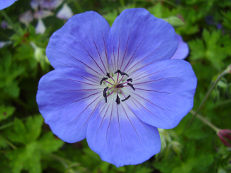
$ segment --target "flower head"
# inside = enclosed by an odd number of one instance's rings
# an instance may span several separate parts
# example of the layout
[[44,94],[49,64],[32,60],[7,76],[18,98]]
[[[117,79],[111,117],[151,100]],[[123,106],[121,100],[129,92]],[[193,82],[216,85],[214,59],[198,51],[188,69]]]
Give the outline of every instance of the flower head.
[[0,0],[0,10],[2,10],[8,7],[13,4],[16,0]]
[[223,129],[219,130],[217,134],[220,139],[225,146],[231,147],[231,130],[227,129]]
[[38,88],[37,101],[41,113],[53,132],[64,141],[71,143],[86,139],[91,149],[100,155],[103,160],[118,166],[141,163],[159,152],[161,145],[158,128],[168,129],[174,128],[187,113],[192,109],[197,80],[190,64],[183,60],[188,52],[188,47],[175,32],[172,26],[163,20],[156,18],[144,9],[126,9],[118,16],[111,28],[102,16],[95,12],[87,12],[73,16],[65,25],[51,36],[46,53],[51,64],[55,69],[41,78]]

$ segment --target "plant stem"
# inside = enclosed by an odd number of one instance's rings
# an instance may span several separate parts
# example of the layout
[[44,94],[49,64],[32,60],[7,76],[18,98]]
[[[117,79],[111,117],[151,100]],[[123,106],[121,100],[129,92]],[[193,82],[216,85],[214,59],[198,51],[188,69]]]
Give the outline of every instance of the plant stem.
[[228,69],[227,71],[228,68],[226,68],[223,72],[219,74],[215,81],[209,89],[205,96],[200,104],[198,108],[194,113],[193,116],[190,121],[185,127],[187,127],[191,124],[194,119],[198,114],[201,109],[209,97],[212,91],[215,87],[222,77],[228,73]]
[[59,156],[54,154],[50,154],[50,158],[51,157],[56,160],[60,162],[65,168],[66,169],[69,167],[67,162],[66,159],[63,158]]
[[10,122],[10,123],[0,126],[0,130],[7,128],[13,125],[14,123],[15,122]]
[[18,148],[7,139],[6,138],[4,139],[9,146],[13,149],[17,149]]
[[203,106],[209,97],[212,91],[223,76],[227,74],[227,70],[225,70],[220,74],[219,74],[215,81],[210,88],[206,94],[204,98],[198,108],[195,115],[196,117],[197,114]]
[[209,121],[205,118],[199,114],[196,115],[196,112],[192,110],[189,112],[195,116],[195,114],[197,118],[201,120],[201,121],[212,129],[213,129],[217,134],[220,129],[214,125]]

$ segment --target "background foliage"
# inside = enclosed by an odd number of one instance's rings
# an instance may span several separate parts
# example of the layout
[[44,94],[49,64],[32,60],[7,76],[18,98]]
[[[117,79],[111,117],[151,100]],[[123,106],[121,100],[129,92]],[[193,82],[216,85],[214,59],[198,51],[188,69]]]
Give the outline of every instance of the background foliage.
[[[190,112],[175,129],[167,130],[160,130],[162,141],[162,152],[141,165],[122,167],[118,168],[100,160],[99,156],[89,149],[85,141],[73,144],[64,143],[52,134],[48,126],[43,123],[42,117],[39,113],[35,99],[38,82],[40,77],[52,69],[45,56],[45,49],[51,34],[66,22],[57,18],[53,15],[43,20],[48,30],[43,34],[36,34],[35,30],[36,20],[26,26],[19,22],[19,15],[31,8],[29,0],[20,0],[13,5],[0,12],[0,22],[6,21],[9,28],[0,28],[0,41],[9,41],[9,44],[0,49],[0,173],[17,173],[22,171],[33,173],[47,172],[84,173],[156,173],[216,173],[226,173],[231,172],[231,150],[222,144],[215,132],[196,118],[192,119]],[[66,0],[74,14],[90,10],[98,11],[112,24],[117,15],[125,8],[144,7],[157,17],[163,18],[172,23],[177,31],[190,46],[190,54],[187,59],[192,65],[198,78],[198,86],[196,94],[194,110],[196,110],[211,84],[216,78],[231,62],[231,0],[139,0],[133,1],[117,0]],[[201,110],[201,114],[221,129],[231,128],[231,75],[228,74],[222,78]],[[54,14],[59,10],[55,9]]]

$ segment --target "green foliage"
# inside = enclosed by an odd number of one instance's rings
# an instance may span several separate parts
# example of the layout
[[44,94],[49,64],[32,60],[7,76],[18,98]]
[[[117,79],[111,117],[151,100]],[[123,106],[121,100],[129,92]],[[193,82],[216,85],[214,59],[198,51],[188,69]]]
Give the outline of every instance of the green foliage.
[[203,30],[202,37],[202,39],[197,39],[190,42],[189,43],[190,47],[192,50],[192,59],[196,59],[194,60],[200,59],[207,58],[213,67],[219,70],[223,69],[227,66],[225,63],[224,59],[231,55],[231,53],[229,50],[230,44],[231,43],[225,40],[230,38],[226,37],[224,37],[219,29],[219,31],[216,30],[212,32],[206,31],[208,30]]
[[[17,147],[12,144],[11,143],[11,147],[15,150],[11,151],[7,151],[6,157],[10,160],[10,165],[13,173],[18,173],[22,170],[27,170],[31,173],[39,173],[42,171],[41,160],[44,157],[49,156],[53,152],[57,151],[63,144],[63,142],[57,139],[53,136],[51,132],[46,133],[39,138],[41,131],[43,120],[39,114],[35,116],[29,116],[24,122],[16,117],[14,121],[13,127],[6,132],[7,139],[8,140],[18,145]],[[4,141],[6,139],[0,138],[0,146],[5,147],[10,142]]]
[[[162,145],[162,151],[143,164],[126,166],[118,168],[101,160],[99,156],[88,148],[86,141],[72,144],[66,144],[53,135],[49,128],[44,122],[38,111],[35,97],[39,78],[52,69],[45,54],[45,50],[49,39],[52,33],[63,25],[65,21],[57,19],[54,15],[43,19],[47,29],[44,34],[36,34],[35,28],[37,21],[36,19],[27,26],[19,22],[19,15],[28,10],[34,11],[30,6],[30,0],[20,0],[10,7],[0,12],[0,22],[5,21],[9,24],[7,29],[0,28],[0,41],[8,41],[8,45],[0,48],[0,173],[18,173],[22,172],[39,173],[43,172],[60,173],[159,173],[227,173],[231,172],[231,157],[230,148],[225,147],[214,132],[207,126],[197,119],[192,119],[192,114],[188,114],[175,129],[167,130],[160,130]],[[231,0],[212,0],[208,1],[200,0],[130,0],[126,1],[104,0],[93,1],[85,0],[68,0],[67,2],[75,14],[90,10],[96,10],[105,17],[111,26],[120,12],[127,8],[142,7],[147,9],[154,15],[170,23],[189,45],[190,53],[187,59],[192,65],[198,79],[198,85],[193,109],[196,110],[210,87],[217,77],[231,62]],[[231,74],[227,74],[220,80],[206,103],[202,108],[200,113],[218,127],[224,129],[231,129],[231,119],[230,115],[231,109]],[[56,14],[60,7],[52,12]]]

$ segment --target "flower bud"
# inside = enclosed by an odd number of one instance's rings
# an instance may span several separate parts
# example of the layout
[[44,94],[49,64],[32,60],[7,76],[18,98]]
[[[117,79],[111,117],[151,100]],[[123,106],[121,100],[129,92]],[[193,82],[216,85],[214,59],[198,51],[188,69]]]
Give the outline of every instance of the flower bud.
[[227,129],[223,129],[219,130],[217,134],[218,136],[225,146],[231,147],[231,130]]

